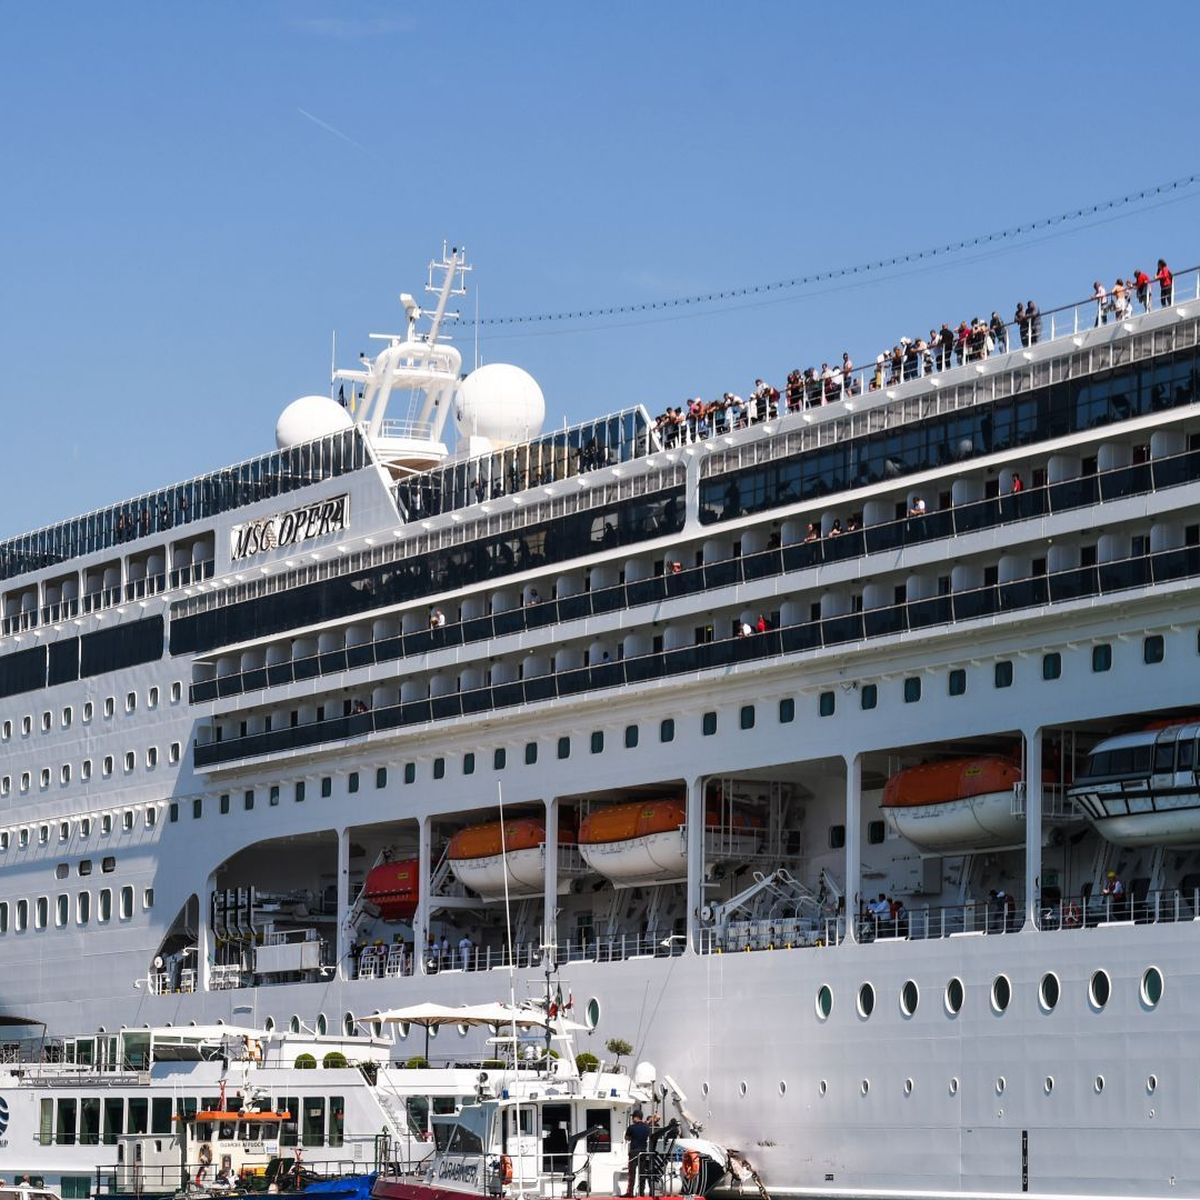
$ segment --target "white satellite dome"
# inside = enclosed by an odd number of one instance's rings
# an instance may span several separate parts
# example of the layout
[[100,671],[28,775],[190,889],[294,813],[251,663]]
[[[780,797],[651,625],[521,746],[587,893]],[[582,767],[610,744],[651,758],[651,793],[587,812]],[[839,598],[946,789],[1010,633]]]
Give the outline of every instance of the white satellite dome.
[[471,372],[460,385],[455,410],[456,425],[460,437],[480,437],[500,446],[534,439],[540,434],[545,415],[544,396],[536,380],[528,373],[515,365],[496,363],[484,365]]
[[354,422],[347,410],[327,396],[310,395],[299,398],[288,405],[279,416],[275,429],[277,448],[283,449],[351,428]]

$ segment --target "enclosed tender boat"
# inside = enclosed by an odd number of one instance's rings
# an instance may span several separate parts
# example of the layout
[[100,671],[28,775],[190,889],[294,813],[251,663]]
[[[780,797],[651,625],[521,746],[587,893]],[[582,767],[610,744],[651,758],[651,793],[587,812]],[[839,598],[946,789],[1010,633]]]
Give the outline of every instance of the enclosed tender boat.
[[364,899],[378,909],[380,917],[386,921],[410,921],[416,912],[419,898],[419,859],[413,858],[380,863],[372,868],[366,878],[363,891]]
[[1095,746],[1069,794],[1100,834],[1109,842],[1130,847],[1149,845],[1200,845],[1200,784],[1197,779],[1197,739],[1200,735],[1200,722],[1147,729],[1106,739]]
[[[890,777],[884,789],[882,808],[894,831],[924,851],[946,853],[992,848],[1020,843],[1024,836],[1024,815],[1014,804],[1014,788],[1023,779],[1020,764],[1002,756],[981,756],[950,759],[907,768]],[[1054,776],[1047,774],[1046,781],[1051,782]]]
[[[449,844],[448,859],[453,873],[461,883],[486,899],[503,898],[506,888],[510,895],[540,895],[544,886],[544,864],[545,822],[541,817],[525,817],[468,826],[454,834]],[[575,845],[577,831],[569,824],[559,825],[559,845]]]

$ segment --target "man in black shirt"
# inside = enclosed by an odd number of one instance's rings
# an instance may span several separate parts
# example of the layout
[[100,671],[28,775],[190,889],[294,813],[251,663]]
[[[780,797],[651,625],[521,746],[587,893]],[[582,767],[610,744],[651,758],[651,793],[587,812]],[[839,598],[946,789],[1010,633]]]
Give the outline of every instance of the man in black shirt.
[[640,1109],[634,1109],[630,1123],[625,1132],[625,1137],[628,1147],[628,1168],[626,1197],[632,1197],[635,1193],[635,1181],[644,1189],[645,1182],[643,1163],[643,1156],[647,1150],[651,1131]]

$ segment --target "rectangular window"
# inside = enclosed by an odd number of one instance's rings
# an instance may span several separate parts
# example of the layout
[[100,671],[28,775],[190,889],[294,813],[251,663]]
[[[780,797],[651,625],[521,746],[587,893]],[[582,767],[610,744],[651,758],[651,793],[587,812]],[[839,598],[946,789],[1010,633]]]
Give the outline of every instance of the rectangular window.
[[869,710],[874,709],[877,705],[877,685],[872,683],[862,685],[860,692],[860,705],[863,710]]
[[792,723],[795,718],[795,703],[794,698],[787,697],[779,701],[778,710],[778,719],[780,723]]
[[353,770],[348,777],[348,791],[351,795],[357,793],[359,789],[359,773]]
[[867,838],[868,844],[876,845],[884,843],[886,833],[886,826],[884,820],[873,820],[868,823],[867,830]]
[[151,1133],[158,1134],[172,1133],[172,1110],[173,1106],[171,1097],[154,1097],[152,1101],[151,1128]]
[[1042,678],[1048,681],[1060,679],[1062,667],[1060,652],[1049,652],[1044,655],[1042,661]]
[[712,736],[716,734],[717,730],[717,714],[714,710],[703,713],[702,722],[702,732],[703,736]]
[[53,1109],[54,1103],[53,1099],[43,1098],[40,1102],[40,1111],[38,1140],[41,1145],[52,1145],[53,1131]]
[[1148,665],[1160,663],[1164,660],[1164,640],[1162,635],[1148,635],[1143,642],[1143,661]]
[[76,1099],[58,1099],[57,1104],[56,1135],[55,1142],[59,1145],[73,1145],[76,1141],[76,1134],[77,1106]]
[[122,1097],[105,1096],[103,1104],[103,1140],[105,1145],[115,1145],[124,1132],[124,1101]]
[[[60,1178],[59,1192],[63,1200],[86,1200],[91,1194],[91,1176],[65,1175]],[[84,1101],[85,1106],[92,1101]],[[98,1100],[94,1103],[99,1104]]]
[[1100,643],[1092,647],[1092,671],[1098,673],[1107,671],[1111,668],[1112,660],[1112,646],[1108,643]]
[[624,744],[627,749],[632,749],[637,747],[639,743],[639,728],[636,724],[625,726],[624,735]]
[[202,818],[203,812],[203,797],[195,797],[192,803],[192,811],[193,819],[198,819]]
[[660,723],[660,742],[665,743],[673,742],[675,735],[675,723],[673,718],[665,718]]
[[474,752],[468,752],[464,754],[463,761],[462,771],[464,775],[472,775],[475,770],[475,756]]
[[999,688],[1006,688],[1011,686],[1013,682],[1013,664],[1011,660],[999,660],[994,665],[994,687]]
[[603,731],[593,731],[590,740],[590,750],[592,754],[598,754],[603,752],[604,748],[604,735]]
[[524,761],[526,765],[532,765],[537,762],[538,754],[538,744],[535,742],[528,742],[524,748]]
[[506,749],[502,747],[494,749],[493,758],[493,769],[497,771],[505,769],[506,763]]
[[306,798],[306,781],[300,780],[295,783],[294,788],[294,798],[295,802],[304,802]]
[[829,827],[829,845],[830,849],[836,850],[844,848],[845,844],[845,826],[842,824],[834,824]]
[[836,706],[836,698],[834,692],[830,691],[826,691],[819,694],[818,709],[820,717],[827,717],[834,714]]
[[275,1107],[277,1112],[290,1114],[289,1119],[280,1122],[280,1145],[292,1147],[298,1145],[299,1115],[299,1098],[292,1096],[277,1098]]
[[174,823],[178,821],[179,813],[178,803],[173,801],[169,804],[169,822]]
[[376,769],[375,778],[375,785],[377,789],[384,789],[387,785],[387,767],[380,767]]
[[445,775],[445,758],[440,756],[434,759],[432,767],[432,773],[435,780],[443,779]]
[[128,1101],[128,1133],[133,1134],[144,1134],[148,1133],[149,1103],[147,1098],[130,1097]]
[[221,794],[219,797],[219,811],[221,815],[225,815],[229,813],[230,809],[230,798],[229,794]]
[[739,725],[742,730],[749,730],[754,728],[756,719],[756,711],[754,705],[744,705],[740,707],[739,718]]
[[965,694],[967,682],[966,671],[962,668],[957,668],[950,671],[948,677],[948,694],[951,696],[960,696]]
[[905,677],[903,685],[903,696],[904,702],[909,703],[919,702],[921,695],[921,679],[918,675],[911,677]]
[[280,799],[280,789],[279,785],[271,785],[269,788],[269,806],[278,806]]
[[569,737],[565,736],[560,736],[557,742],[557,756],[561,761],[570,758],[571,748],[571,742]]
[[404,764],[403,773],[403,784],[410,785],[416,782],[416,766],[415,762],[411,761]]
[[244,792],[244,806],[245,810],[251,810],[254,808],[255,800],[255,794],[253,790],[249,789]]
[[321,1146],[324,1142],[325,1108],[325,1101],[323,1097],[306,1097],[302,1100],[303,1110],[302,1142],[303,1146]]
[[320,794],[322,798],[329,798],[332,793],[332,777],[321,777]]
[[344,1112],[345,1102],[343,1096],[333,1095],[329,1097],[329,1110],[328,1143],[331,1147],[341,1147],[344,1142]]

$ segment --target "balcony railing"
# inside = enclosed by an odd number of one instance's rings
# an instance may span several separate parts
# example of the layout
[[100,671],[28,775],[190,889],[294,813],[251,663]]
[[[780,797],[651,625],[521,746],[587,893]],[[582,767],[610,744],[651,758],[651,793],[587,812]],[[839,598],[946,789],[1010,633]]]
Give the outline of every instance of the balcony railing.
[[1094,565],[821,619],[747,636],[721,640],[415,700],[341,717],[194,746],[194,764],[201,768],[455,718],[632,685],[835,646],[1087,598],[1108,596],[1159,584],[1200,577],[1200,546],[1190,546]]
[[972,533],[1002,525],[1100,505],[1135,495],[1143,495],[1200,480],[1200,449],[971,503],[772,549],[615,586],[545,601],[493,614],[204,680],[190,685],[190,702],[201,703],[450,648],[711,590],[792,573],[825,564]]

